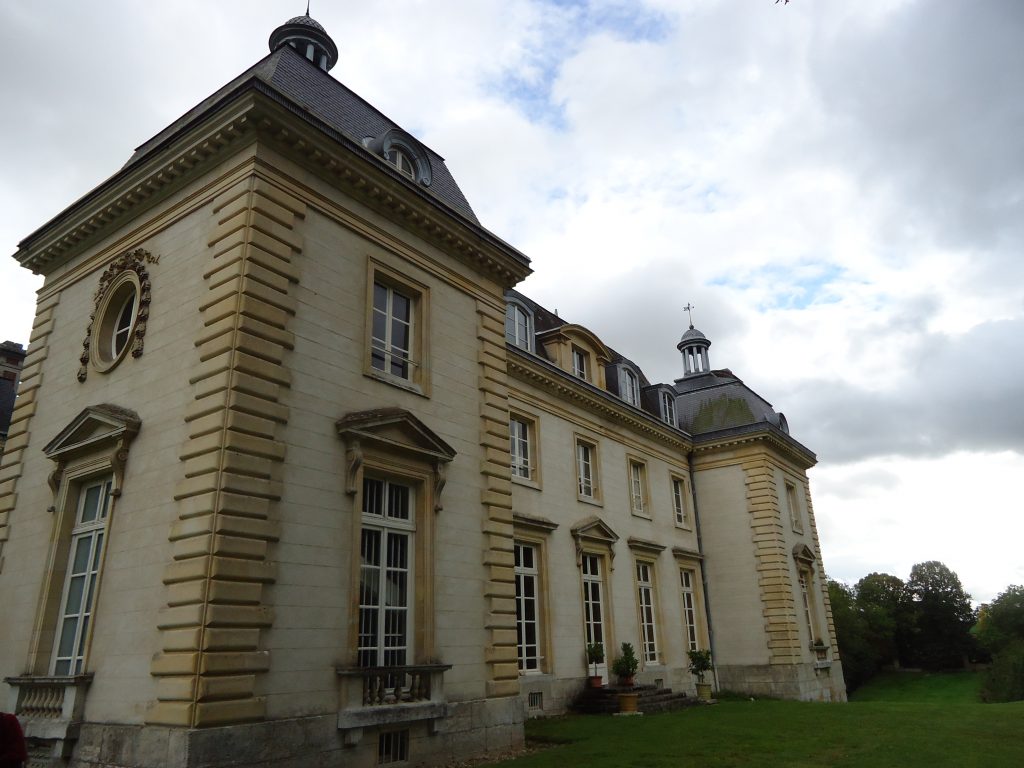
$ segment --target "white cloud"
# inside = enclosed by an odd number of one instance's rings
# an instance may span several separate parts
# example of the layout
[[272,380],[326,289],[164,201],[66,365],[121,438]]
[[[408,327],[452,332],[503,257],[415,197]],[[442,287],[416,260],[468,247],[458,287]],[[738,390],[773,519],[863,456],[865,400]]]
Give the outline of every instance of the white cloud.
[[[1017,556],[993,557],[986,541],[1020,539],[1008,480],[1022,469],[1024,273],[1024,112],[1023,6],[1013,0],[969,4],[874,0],[846,4],[652,0],[641,3],[466,0],[438,3],[396,0],[385,17],[373,4],[312,10],[338,43],[341,58],[333,74],[443,155],[484,224],[533,258],[536,271],[522,289],[562,315],[587,325],[659,381],[680,375],[675,345],[686,323],[683,304],[696,304],[695,320],[713,341],[712,364],[730,368],[787,414],[796,436],[820,453],[816,507],[829,569],[853,580],[873,569],[906,575],[914,561],[942,558],[976,594],[993,594],[1021,577]],[[12,253],[16,242],[119,167],[135,147],[265,54],[269,32],[284,19],[279,2],[241,0],[139,5],[124,1],[85,6],[67,1],[0,6],[0,64],[9,75],[0,84],[9,119],[0,125],[0,238]],[[27,342],[36,280],[8,261],[0,263],[0,336]],[[879,532],[891,532],[901,546],[891,554],[878,547]],[[971,493],[949,490],[950,478],[961,478]],[[964,509],[985,526],[965,524]],[[869,506],[873,524],[858,524]]]

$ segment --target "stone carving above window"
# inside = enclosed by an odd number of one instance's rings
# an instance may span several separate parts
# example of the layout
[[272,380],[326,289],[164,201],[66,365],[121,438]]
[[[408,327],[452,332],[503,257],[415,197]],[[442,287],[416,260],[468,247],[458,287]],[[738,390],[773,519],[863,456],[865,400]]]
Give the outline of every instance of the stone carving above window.
[[81,383],[87,379],[90,362],[94,369],[102,373],[110,371],[130,352],[132,357],[137,358],[142,356],[151,298],[151,284],[146,264],[156,260],[147,251],[140,248],[122,253],[113,260],[101,276],[94,298],[94,306],[84,341],[77,378]]

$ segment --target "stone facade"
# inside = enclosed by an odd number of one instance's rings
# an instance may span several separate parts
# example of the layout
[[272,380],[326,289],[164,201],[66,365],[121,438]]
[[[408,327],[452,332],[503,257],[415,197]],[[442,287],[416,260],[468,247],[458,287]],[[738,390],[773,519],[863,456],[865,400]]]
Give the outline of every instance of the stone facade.
[[[373,765],[391,760],[428,764],[500,752],[522,744],[524,718],[565,711],[586,680],[586,639],[602,641],[611,660],[622,641],[638,648],[641,681],[693,691],[686,650],[712,649],[720,687],[795,698],[838,700],[845,698],[806,472],[815,460],[772,416],[723,425],[707,414],[701,376],[658,385],[584,327],[565,323],[511,289],[529,273],[528,259],[479,225],[441,160],[326,75],[332,45],[319,27],[307,61],[295,35],[316,22],[303,16],[288,23],[283,46],[143,147],[120,172],[23,242],[16,258],[45,277],[0,472],[0,589],[6,596],[0,632],[0,666],[10,707],[23,719],[37,764],[88,766]],[[321,101],[304,112],[293,103],[314,85]]]

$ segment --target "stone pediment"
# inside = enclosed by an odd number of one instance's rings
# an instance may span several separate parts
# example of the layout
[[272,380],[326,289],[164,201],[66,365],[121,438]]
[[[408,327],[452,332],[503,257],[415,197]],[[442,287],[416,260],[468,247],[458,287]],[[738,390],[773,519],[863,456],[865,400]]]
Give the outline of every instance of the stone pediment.
[[430,462],[450,462],[456,455],[456,451],[409,411],[397,407],[349,413],[336,422],[338,433],[349,445],[364,443],[371,444],[385,450],[411,454]]
[[596,516],[591,516],[580,521],[571,528],[571,533],[574,539],[578,566],[582,566],[582,555],[587,548],[608,551],[610,568],[614,568],[614,558],[615,554],[614,545],[620,538],[606,523]]
[[93,450],[98,446],[116,441],[130,442],[138,432],[142,422],[134,411],[109,404],[102,404],[88,407],[77,416],[43,449],[46,456],[56,461],[63,461],[70,457]]
[[815,564],[816,560],[815,553],[806,544],[800,543],[793,547],[792,554],[795,560],[801,563],[812,566]]
[[441,496],[445,483],[445,467],[456,455],[456,451],[421,421],[407,410],[396,408],[385,408],[349,413],[336,422],[337,433],[346,442],[347,476],[346,494],[354,495],[357,490],[364,448],[371,447],[384,453],[409,456],[432,467],[434,475],[434,510],[442,510]]

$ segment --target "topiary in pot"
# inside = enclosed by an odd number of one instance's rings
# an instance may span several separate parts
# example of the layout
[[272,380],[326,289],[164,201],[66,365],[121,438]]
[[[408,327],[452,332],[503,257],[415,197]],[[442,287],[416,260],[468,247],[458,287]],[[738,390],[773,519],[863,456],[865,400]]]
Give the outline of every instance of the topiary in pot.
[[710,650],[688,650],[689,664],[689,670],[696,676],[698,681],[696,685],[698,698],[706,701],[711,699],[711,684],[704,681],[704,674],[712,669],[712,659]]
[[619,684],[625,686],[634,686],[634,678],[639,666],[639,662],[636,656],[632,644],[624,641],[621,645],[621,655],[618,656],[613,663],[612,668],[613,673],[617,675]]
[[604,662],[604,648],[602,643],[588,643],[586,646],[586,654],[588,663],[593,665],[593,673],[589,678],[589,685],[593,688],[598,688],[602,687],[602,678],[597,672],[597,665]]

